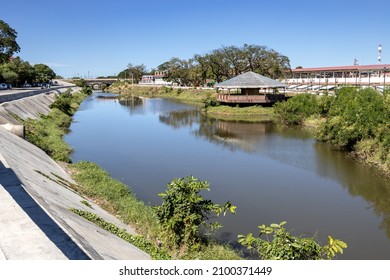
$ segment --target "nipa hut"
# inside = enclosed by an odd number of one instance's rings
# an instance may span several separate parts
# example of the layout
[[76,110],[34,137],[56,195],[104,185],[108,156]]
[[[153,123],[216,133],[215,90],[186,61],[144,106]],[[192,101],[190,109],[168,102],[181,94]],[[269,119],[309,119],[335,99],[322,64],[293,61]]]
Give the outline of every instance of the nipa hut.
[[[285,91],[286,85],[280,82],[261,75],[253,72],[247,72],[215,85],[216,89],[224,89],[224,92],[219,94],[217,100],[222,103],[233,103],[237,104],[242,103],[267,104],[271,104],[285,99]],[[278,93],[278,89],[283,89],[283,93]]]

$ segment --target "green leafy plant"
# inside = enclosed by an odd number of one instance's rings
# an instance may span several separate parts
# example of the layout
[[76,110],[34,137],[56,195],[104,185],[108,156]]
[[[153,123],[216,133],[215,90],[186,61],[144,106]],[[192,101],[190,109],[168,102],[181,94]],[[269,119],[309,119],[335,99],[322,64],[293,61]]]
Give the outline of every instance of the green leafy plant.
[[216,204],[209,200],[205,199],[198,193],[203,190],[209,191],[209,184],[205,181],[201,181],[191,176],[184,178],[177,178],[168,184],[168,190],[158,195],[162,197],[162,205],[154,207],[161,229],[166,233],[167,241],[172,247],[178,248],[184,251],[188,250],[196,250],[204,240],[201,233],[201,227],[205,228],[216,229],[222,227],[218,222],[210,223],[208,222],[213,212],[217,217],[221,214],[226,215],[227,212],[235,213],[235,206],[228,202],[223,205]]
[[320,128],[317,134],[317,138],[331,143],[349,150],[353,150],[356,143],[361,140],[375,137],[379,133],[378,128],[383,124],[388,124],[390,120],[390,115],[386,109],[385,96],[372,89],[359,89],[346,87],[338,91],[329,109],[329,116],[324,124]]
[[[331,259],[335,257],[337,253],[343,254],[343,249],[347,248],[347,244],[342,241],[329,236],[328,239],[329,243],[323,247],[312,238],[300,237],[294,236],[286,230],[285,226],[286,222],[284,221],[279,224],[272,224],[269,226],[264,225],[259,226],[259,237],[254,237],[252,232],[245,236],[240,234],[238,237],[238,242],[249,250],[255,250],[261,259],[282,260],[308,260]],[[272,240],[268,236],[273,234]],[[265,239],[260,238],[265,235]]]
[[211,93],[208,93],[206,98],[201,101],[204,103],[204,108],[208,109],[206,108],[214,106],[219,106],[220,104],[215,97],[213,97]]

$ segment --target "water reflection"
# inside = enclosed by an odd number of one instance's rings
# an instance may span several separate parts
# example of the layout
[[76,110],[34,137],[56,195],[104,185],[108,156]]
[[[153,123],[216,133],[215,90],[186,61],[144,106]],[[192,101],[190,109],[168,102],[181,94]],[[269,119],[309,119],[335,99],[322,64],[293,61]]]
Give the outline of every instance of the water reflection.
[[318,153],[317,168],[317,173],[321,176],[337,180],[348,192],[351,196],[355,197],[359,196],[364,198],[369,203],[370,207],[378,217],[382,218],[380,228],[385,230],[388,237],[390,238],[390,186],[387,179],[375,169],[356,162],[341,151],[336,151],[328,145],[321,143],[317,143],[314,145],[317,155]]
[[[332,146],[323,143],[314,141],[312,132],[308,130],[275,125],[271,122],[256,122],[226,121],[208,117],[197,110],[189,111],[177,111],[165,112],[159,115],[160,122],[175,128],[198,125],[192,132],[194,136],[206,139],[210,142],[224,147],[232,151],[239,150],[248,153],[258,153],[269,157],[275,160],[295,166],[315,173],[321,177],[336,181],[347,190],[350,195],[363,197],[368,203],[378,217],[382,217],[380,228],[385,230],[390,239],[390,187],[386,179],[373,169],[358,163],[344,152],[335,150]],[[303,141],[308,141],[308,149],[314,149],[315,154],[305,153],[300,143],[299,148],[294,144],[293,139]],[[271,136],[276,134],[278,139],[283,138],[289,142],[284,142],[285,147],[280,146],[276,141],[281,141]],[[231,233],[225,232],[221,234],[221,238],[229,240]],[[273,144],[283,149],[281,153],[274,151]],[[309,155],[315,155],[308,160]]]
[[124,98],[120,98],[119,101],[120,104],[129,108],[130,112],[131,111],[136,107],[139,106],[143,106],[144,102],[143,98],[132,96],[134,97]]

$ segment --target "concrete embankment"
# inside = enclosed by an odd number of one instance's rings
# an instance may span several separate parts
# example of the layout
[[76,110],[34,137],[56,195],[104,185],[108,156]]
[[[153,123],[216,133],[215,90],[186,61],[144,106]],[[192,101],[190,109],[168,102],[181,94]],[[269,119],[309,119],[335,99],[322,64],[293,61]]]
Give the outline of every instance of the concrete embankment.
[[[75,183],[70,176],[53,160],[37,147],[19,137],[0,127],[0,254],[0,259],[21,259],[25,260],[36,259],[44,260],[49,259],[150,259],[149,255],[130,244],[73,213],[69,209],[74,208],[94,213],[106,220],[128,230],[129,232],[134,234],[134,230],[121,222],[115,217],[103,210],[99,206],[76,193],[60,181]],[[34,116],[48,109],[49,100],[54,100],[44,92],[43,96],[35,96],[10,102],[5,108],[1,106],[6,112],[6,120],[14,114],[20,117]],[[87,200],[92,207],[85,206],[82,200]],[[27,104],[37,104],[31,108]],[[25,100],[31,98],[37,100]],[[14,117],[12,121],[17,121]]]

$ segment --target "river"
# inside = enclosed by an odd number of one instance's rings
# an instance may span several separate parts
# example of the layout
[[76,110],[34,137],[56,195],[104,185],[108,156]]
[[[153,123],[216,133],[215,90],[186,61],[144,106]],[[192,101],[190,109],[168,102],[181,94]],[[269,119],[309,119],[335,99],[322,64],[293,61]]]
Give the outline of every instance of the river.
[[128,102],[97,98],[100,94],[94,94],[83,102],[70,127],[71,131],[65,139],[74,149],[72,160],[76,162],[82,160],[93,161],[109,172],[113,177],[128,185],[140,199],[152,205],[161,204],[161,198],[157,194],[166,191],[166,186],[172,179],[191,175],[209,182],[211,190],[202,195],[218,203],[231,202],[237,206],[237,213],[218,219],[225,226],[216,233],[220,241],[236,243],[238,234],[258,233],[258,225],[287,221],[287,227],[295,235],[316,236],[320,243],[325,244],[329,235],[347,242],[348,248],[337,259],[390,259],[390,181],[374,169],[358,163],[343,152],[334,150],[329,145],[315,141],[310,132],[297,128],[284,128],[269,122],[254,123],[223,121],[204,116],[196,106],[188,105],[165,99],[137,98]]

